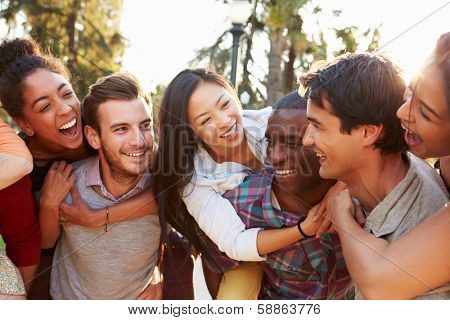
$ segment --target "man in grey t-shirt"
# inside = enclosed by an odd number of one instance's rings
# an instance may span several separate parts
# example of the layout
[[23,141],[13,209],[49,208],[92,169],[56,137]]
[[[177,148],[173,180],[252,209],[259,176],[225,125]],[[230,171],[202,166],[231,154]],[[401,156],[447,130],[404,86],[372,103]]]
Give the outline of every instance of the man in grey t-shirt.
[[[333,62],[320,66],[319,70],[299,78],[308,98],[307,117],[310,123],[303,141],[304,145],[312,147],[316,150],[321,166],[319,172],[322,178],[340,180],[346,184],[352,196],[359,200],[366,213],[366,230],[391,242],[397,239],[420,222],[443,206],[448,199],[448,195],[438,176],[427,163],[411,154],[405,154],[404,131],[396,114],[403,101],[405,86],[397,68],[388,59],[376,54],[350,54],[339,57]],[[450,287],[446,285],[417,298],[436,299],[450,299]],[[362,294],[357,290],[357,298],[363,298]]]
[[[128,74],[115,74],[99,79],[91,88],[84,102],[86,121],[85,133],[89,144],[98,151],[98,156],[89,158],[74,164],[76,178],[75,185],[81,198],[93,209],[104,209],[105,223],[104,228],[89,228],[81,226],[63,226],[55,252],[51,277],[51,296],[55,299],[134,299],[148,295],[149,285],[157,262],[160,239],[160,228],[158,215],[147,216],[115,223],[109,223],[109,207],[136,195],[146,189],[150,183],[149,169],[153,151],[153,134],[151,110],[136,79]],[[64,201],[71,204],[72,199],[69,194]]]

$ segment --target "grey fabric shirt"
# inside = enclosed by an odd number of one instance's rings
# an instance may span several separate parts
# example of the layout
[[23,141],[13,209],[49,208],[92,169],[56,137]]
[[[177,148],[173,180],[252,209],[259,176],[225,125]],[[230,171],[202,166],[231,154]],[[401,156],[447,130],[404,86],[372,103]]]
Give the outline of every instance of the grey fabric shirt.
[[[365,229],[373,234],[386,240],[392,242],[414,227],[426,218],[443,207],[448,200],[448,194],[439,176],[433,168],[426,162],[408,152],[409,168],[405,176],[399,184],[370,212],[366,218]],[[414,299],[450,299],[450,285],[446,284],[423,295],[417,297]],[[358,289],[356,291],[356,299],[365,299]]]
[[[51,296],[55,299],[135,299],[146,286],[151,278],[157,260],[160,237],[160,228],[158,215],[151,215],[110,225],[106,234],[103,228],[90,228],[79,226],[62,227],[61,234],[55,251],[51,276]],[[134,188],[118,200],[113,197],[105,188],[100,178],[98,156],[87,159],[73,164],[77,178],[75,184],[79,191],[81,197],[93,210],[112,206],[116,203],[123,201],[140,192],[149,185],[150,175],[146,173]],[[71,204],[72,200],[69,194],[65,202]]]

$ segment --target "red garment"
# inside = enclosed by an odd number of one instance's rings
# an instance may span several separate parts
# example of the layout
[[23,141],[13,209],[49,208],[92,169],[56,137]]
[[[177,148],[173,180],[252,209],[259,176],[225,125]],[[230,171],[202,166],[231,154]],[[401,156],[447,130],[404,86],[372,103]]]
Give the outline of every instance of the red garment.
[[173,230],[171,230],[168,235],[170,244],[170,248],[165,248],[162,263],[162,272],[164,277],[163,286],[163,300],[194,300],[193,275],[194,264],[189,247],[189,242],[177,232]]
[[0,191],[0,233],[6,245],[6,254],[17,267],[23,267],[35,265],[39,262],[40,252],[40,233],[38,221],[35,211],[35,206],[31,191],[31,182],[28,176],[26,176],[12,185]]

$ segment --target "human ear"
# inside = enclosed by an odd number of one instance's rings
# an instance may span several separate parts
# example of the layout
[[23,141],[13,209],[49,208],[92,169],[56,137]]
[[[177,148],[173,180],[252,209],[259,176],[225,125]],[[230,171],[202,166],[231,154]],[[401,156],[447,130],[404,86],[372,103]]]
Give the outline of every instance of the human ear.
[[31,137],[32,136],[34,135],[34,130],[31,126],[26,120],[19,118],[14,117],[13,119],[16,123],[26,135]]
[[97,150],[101,148],[101,144],[100,137],[97,131],[93,128],[88,125],[86,125],[84,129],[84,132],[87,140],[91,147]]
[[363,125],[361,128],[363,144],[365,146],[371,146],[375,144],[378,140],[382,134],[383,130],[383,125],[381,124],[379,125]]

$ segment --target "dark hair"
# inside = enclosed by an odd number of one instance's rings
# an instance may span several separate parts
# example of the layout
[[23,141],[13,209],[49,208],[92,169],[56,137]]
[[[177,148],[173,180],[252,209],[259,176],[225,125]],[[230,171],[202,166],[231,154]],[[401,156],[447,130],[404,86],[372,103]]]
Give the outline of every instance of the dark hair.
[[450,114],[450,31],[440,36],[434,51],[432,63],[437,66],[437,68],[441,74],[444,85],[444,90],[446,97],[447,106]]
[[12,40],[5,40],[0,46],[0,100],[4,108],[11,117],[21,117],[24,103],[23,90],[23,83],[26,78],[38,69],[45,69],[63,76],[70,82],[70,74],[65,66],[57,59],[52,56],[43,54],[38,44],[33,39],[16,39]]
[[194,156],[197,150],[197,141],[192,130],[188,124],[187,113],[188,103],[191,96],[200,83],[205,82],[214,83],[226,89],[231,93],[237,95],[224,77],[208,69],[186,69],[178,74],[171,82],[165,92],[160,108],[160,126],[158,155],[156,165],[156,178],[154,182],[154,191],[159,207],[159,214],[163,240],[168,241],[165,225],[168,223],[187,238],[190,242],[211,264],[216,265],[205,244],[208,240],[207,237],[187,210],[182,198],[188,183],[194,179],[195,172],[194,163]]
[[273,108],[275,110],[289,109],[293,109],[306,110],[307,108],[307,100],[300,96],[300,95],[297,90],[292,92],[284,96],[274,103]]
[[374,145],[385,153],[403,152],[407,147],[403,137],[404,131],[396,114],[398,108],[402,105],[405,86],[399,70],[390,60],[379,54],[346,54],[339,57],[330,63],[317,62],[313,67],[311,71],[299,78],[300,83],[306,91],[305,97],[310,99],[323,109],[322,99],[328,100],[332,106],[331,112],[341,120],[341,131],[349,134],[353,128],[364,124],[383,125],[383,133]]
[[130,74],[126,73],[115,73],[108,76],[102,77],[97,80],[96,83],[89,87],[89,91],[83,102],[85,120],[85,124],[90,126],[96,130],[100,135],[101,133],[98,116],[98,106],[108,100],[124,100],[128,101],[143,97],[148,104],[150,100],[144,93],[138,80]]

